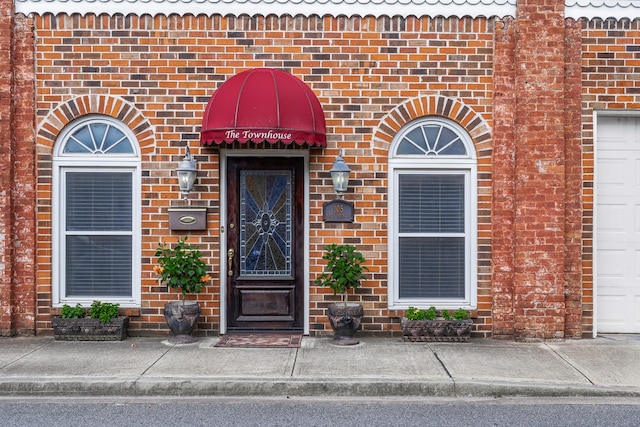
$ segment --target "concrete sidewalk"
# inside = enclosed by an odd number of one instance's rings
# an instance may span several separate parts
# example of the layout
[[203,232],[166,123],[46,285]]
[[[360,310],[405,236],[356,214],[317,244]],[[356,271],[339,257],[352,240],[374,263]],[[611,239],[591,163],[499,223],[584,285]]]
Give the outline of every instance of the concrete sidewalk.
[[181,396],[431,396],[439,397],[486,396],[640,396],[640,335],[610,336],[573,341],[538,343],[519,343],[507,341],[473,339],[468,343],[408,343],[399,338],[361,338],[360,345],[348,347],[333,346],[329,338],[304,337],[301,347],[296,349],[275,348],[255,349],[213,347],[219,338],[201,338],[196,344],[172,345],[160,338],[129,338],[120,342],[60,342],[48,337],[24,338],[0,338],[0,395]]

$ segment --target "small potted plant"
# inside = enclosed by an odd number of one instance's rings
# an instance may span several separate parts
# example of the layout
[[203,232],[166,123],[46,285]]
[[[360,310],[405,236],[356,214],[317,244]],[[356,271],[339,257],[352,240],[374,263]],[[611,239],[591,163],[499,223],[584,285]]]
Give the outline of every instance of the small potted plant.
[[364,278],[364,272],[369,270],[364,264],[365,260],[363,255],[357,251],[355,246],[345,244],[341,245],[333,244],[325,247],[325,253],[322,258],[328,262],[325,271],[316,279],[316,283],[321,286],[330,287],[335,295],[342,294],[342,302],[330,305],[327,312],[328,317],[334,333],[334,344],[341,345],[352,345],[360,343],[354,336],[360,325],[363,314],[363,306],[355,303],[348,303],[348,291],[357,289]]
[[177,244],[172,248],[163,243],[158,246],[155,255],[158,259],[158,264],[154,268],[155,273],[159,275],[159,282],[169,289],[179,290],[181,294],[180,300],[166,303],[164,307],[164,315],[168,326],[173,334],[169,341],[173,343],[189,343],[194,341],[192,333],[197,323],[200,313],[200,304],[196,301],[186,301],[186,295],[199,293],[210,280],[210,276],[207,273],[207,266],[203,260],[199,249],[187,243],[187,236],[178,240]]
[[435,307],[432,306],[425,310],[414,307],[409,307],[402,319],[402,325],[403,339],[415,342],[467,342],[470,337],[472,325],[468,311],[461,308],[457,310],[452,314],[449,310],[441,310],[439,316]]
[[119,309],[119,304],[98,301],[96,300],[91,304],[87,317],[87,310],[79,303],[74,306],[66,304],[61,308],[60,316],[52,317],[52,324],[54,332],[54,338],[57,340],[76,341],[108,341],[123,340],[126,336],[130,317],[118,315]]

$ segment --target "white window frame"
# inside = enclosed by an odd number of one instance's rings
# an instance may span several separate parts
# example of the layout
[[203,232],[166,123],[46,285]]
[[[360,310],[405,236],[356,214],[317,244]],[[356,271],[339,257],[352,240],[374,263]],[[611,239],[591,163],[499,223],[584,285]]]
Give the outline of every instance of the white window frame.
[[[79,303],[84,306],[89,306],[95,299],[120,304],[121,307],[141,307],[141,285],[140,281],[141,271],[141,166],[140,149],[134,134],[125,124],[108,116],[96,115],[89,115],[75,121],[66,127],[58,136],[54,150],[53,162],[52,215],[52,303],[55,308],[67,304],[73,305]],[[69,172],[115,172],[130,173],[132,178],[132,229],[130,233],[132,237],[132,283],[131,297],[117,297],[96,295],[89,297],[67,297],[65,279],[65,256],[66,202],[65,175]],[[79,128],[94,123],[106,124],[115,127],[126,135],[135,153],[129,154],[113,153],[109,154],[71,153],[62,153],[70,135]]]
[[[408,124],[399,131],[392,142],[389,153],[389,216],[388,220],[389,240],[388,263],[388,309],[406,309],[411,306],[422,308],[433,306],[439,309],[477,309],[477,162],[472,141],[467,132],[455,122],[441,117],[424,117]],[[399,177],[403,174],[459,174],[464,176],[465,186],[465,298],[400,298],[399,269],[398,253],[400,234],[398,229],[399,213]],[[401,155],[395,154],[404,136],[415,128],[427,124],[435,124],[445,126],[458,135],[466,147],[467,155]]]

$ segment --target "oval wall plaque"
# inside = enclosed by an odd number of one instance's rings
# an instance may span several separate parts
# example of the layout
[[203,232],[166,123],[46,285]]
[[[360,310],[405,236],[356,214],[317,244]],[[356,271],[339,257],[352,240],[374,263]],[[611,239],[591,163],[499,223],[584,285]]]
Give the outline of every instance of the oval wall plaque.
[[191,215],[185,215],[180,217],[179,218],[178,220],[181,224],[186,225],[191,225],[197,223],[197,218]]
[[169,208],[168,212],[169,214],[169,228],[172,230],[205,230],[207,226],[207,208]]

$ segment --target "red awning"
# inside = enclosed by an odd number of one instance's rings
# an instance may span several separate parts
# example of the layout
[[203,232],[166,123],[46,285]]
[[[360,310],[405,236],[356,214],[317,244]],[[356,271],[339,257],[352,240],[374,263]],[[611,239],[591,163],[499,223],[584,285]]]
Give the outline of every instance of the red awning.
[[201,143],[206,145],[238,142],[243,143],[250,141],[258,143],[265,141],[272,143],[281,142],[287,145],[292,144],[326,147],[326,126],[322,107],[312,90],[298,78],[282,70],[263,68],[258,68],[242,72],[230,78],[219,87],[209,100],[203,118],[201,134]]

